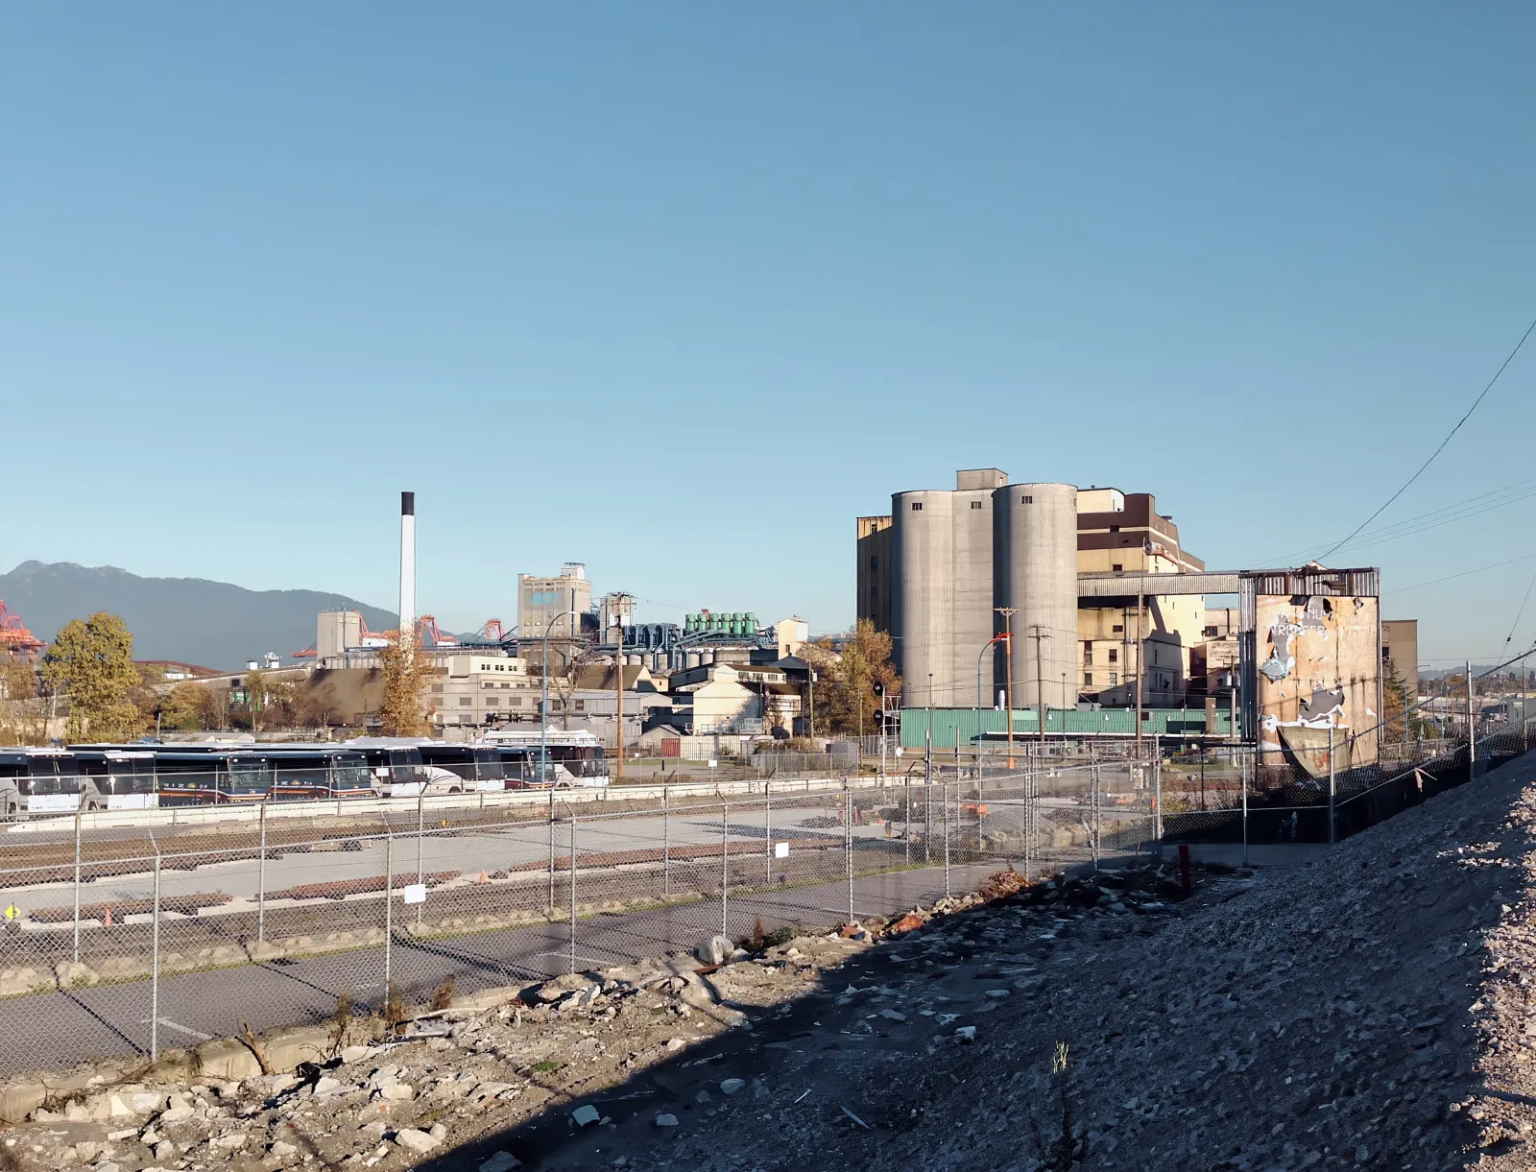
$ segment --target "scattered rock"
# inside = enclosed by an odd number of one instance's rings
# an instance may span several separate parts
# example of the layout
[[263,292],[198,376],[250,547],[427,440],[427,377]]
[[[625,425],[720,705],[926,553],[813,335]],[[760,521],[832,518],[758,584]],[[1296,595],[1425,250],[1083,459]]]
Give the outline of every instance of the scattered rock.
[[440,1141],[427,1132],[411,1128],[405,1128],[395,1133],[394,1140],[400,1146],[417,1154],[424,1154],[439,1146]]

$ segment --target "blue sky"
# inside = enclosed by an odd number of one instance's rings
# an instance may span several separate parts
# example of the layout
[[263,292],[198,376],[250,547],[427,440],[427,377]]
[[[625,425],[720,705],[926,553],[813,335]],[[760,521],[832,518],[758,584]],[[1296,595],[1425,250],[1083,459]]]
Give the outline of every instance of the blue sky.
[[[954,468],[999,465],[1016,477],[1151,490],[1211,566],[1253,566],[1342,537],[1383,501],[1459,417],[1536,313],[1536,235],[1532,231],[1536,8],[1523,4],[774,4],[334,3],[10,6],[0,18],[0,371],[10,467],[0,571],[26,558],[117,564],[136,572],[334,590],[393,606],[397,490],[418,492],[422,605],[459,630],[515,613],[514,574],[583,559],[599,588],[632,590],[654,620],[706,606],[841,626],[853,617],[853,517],[886,510],[892,490],[951,485]],[[1425,657],[1497,653],[1536,565],[1528,500],[1334,559],[1383,565],[1389,616],[1419,616]],[[1534,344],[1436,464],[1379,522],[1386,525],[1529,479]],[[1523,555],[1527,560],[1434,585],[1418,584]],[[1515,641],[1536,637],[1532,606]]]

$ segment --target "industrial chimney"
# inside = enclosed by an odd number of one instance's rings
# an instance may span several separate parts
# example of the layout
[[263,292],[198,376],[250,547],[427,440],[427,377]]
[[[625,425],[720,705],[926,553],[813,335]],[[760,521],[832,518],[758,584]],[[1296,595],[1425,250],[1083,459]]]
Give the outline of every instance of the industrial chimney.
[[401,539],[399,605],[399,627],[403,644],[410,645],[414,642],[415,620],[415,537],[414,492],[403,491],[401,495]]

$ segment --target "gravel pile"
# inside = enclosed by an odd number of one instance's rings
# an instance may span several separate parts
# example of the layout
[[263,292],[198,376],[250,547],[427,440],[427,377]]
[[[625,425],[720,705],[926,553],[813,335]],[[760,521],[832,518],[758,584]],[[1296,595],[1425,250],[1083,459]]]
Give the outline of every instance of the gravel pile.
[[1522,761],[1360,835],[1309,865],[1285,871],[1198,870],[1186,899],[1175,867],[1129,866],[1029,886],[1003,871],[980,893],[814,935],[758,941],[749,952],[721,937],[701,943],[697,954],[571,976],[415,1021],[407,1038],[350,1037],[332,1060],[262,1077],[164,1086],[147,1080],[93,1088],[0,1135],[0,1166],[16,1169],[174,1170],[330,1168],[691,1170],[718,1172],[835,1169],[1202,1170],[1531,1168],[1536,1106],[1535,928],[1528,899],[1536,807],[1536,764]]

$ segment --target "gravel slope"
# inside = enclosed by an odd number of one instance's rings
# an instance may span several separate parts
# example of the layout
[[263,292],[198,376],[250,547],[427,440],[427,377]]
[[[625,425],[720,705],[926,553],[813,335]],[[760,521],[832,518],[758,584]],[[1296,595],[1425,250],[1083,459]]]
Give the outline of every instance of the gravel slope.
[[[1536,936],[1526,927],[1536,764],[1528,757],[1356,837],[1311,866],[1220,884],[1169,919],[1097,916],[1046,926],[1038,909],[1004,904],[950,918],[858,957],[809,1010],[818,1028],[788,1040],[760,1028],[761,1059],[747,1094],[691,1112],[676,1130],[630,1130],[607,1145],[602,1165],[642,1169],[916,1168],[941,1172],[980,1169],[1453,1169],[1471,1161],[1523,1169],[1536,1086],[1530,1072],[1528,963],[1536,963]],[[1062,1083],[1050,1073],[1058,1042],[1068,1045],[1066,1096],[1073,1115],[1073,1140],[1060,1145]],[[595,1167],[594,1152],[573,1150],[568,1160],[550,1157],[543,1167]],[[854,1033],[884,1008],[905,1015],[905,1022],[876,1016],[872,1040],[854,1042]],[[953,1031],[976,1025],[976,1041],[965,1045]],[[957,1014],[953,1022],[922,1016],[925,1009]],[[850,985],[865,993],[836,999]]]

